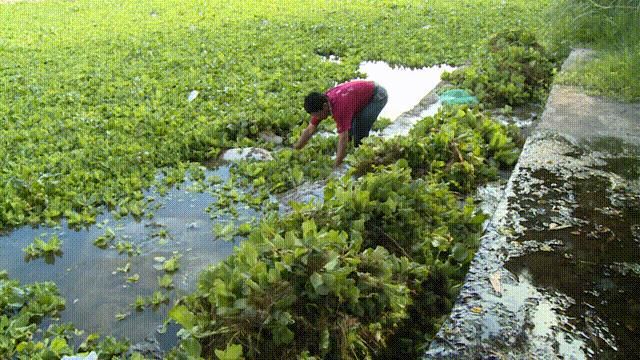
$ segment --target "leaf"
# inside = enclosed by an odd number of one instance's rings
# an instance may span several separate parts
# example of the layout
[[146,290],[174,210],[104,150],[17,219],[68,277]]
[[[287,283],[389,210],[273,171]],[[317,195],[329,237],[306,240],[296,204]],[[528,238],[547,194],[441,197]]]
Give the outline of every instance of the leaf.
[[303,180],[304,175],[303,171],[296,167],[292,171],[292,177],[294,181],[295,184],[301,184]]
[[169,297],[164,293],[160,291],[154,291],[154,292],[151,298],[151,304],[155,306],[157,306],[161,304],[169,301]]
[[179,268],[180,267],[179,260],[179,256],[175,255],[177,256],[173,256],[164,262],[162,266],[163,270],[167,272],[167,273],[171,273],[176,272]]
[[252,228],[252,224],[250,223],[242,223],[238,228],[238,234],[244,236],[248,235],[251,232]]
[[135,302],[131,305],[137,310],[142,310],[147,304],[147,302],[145,298],[139,295],[136,298]]
[[465,262],[468,258],[469,257],[469,253],[467,249],[464,245],[460,243],[457,243],[453,246],[452,251],[452,256],[454,260],[461,263]]
[[309,236],[313,236],[316,234],[317,230],[316,223],[312,220],[308,220],[304,222],[303,222],[302,226],[303,232],[303,236],[304,238],[308,238]]
[[323,283],[322,276],[315,272],[310,276],[310,281],[314,289],[317,290],[321,285],[322,287]]
[[198,340],[192,337],[187,338],[181,341],[180,346],[190,358],[199,359],[201,358],[202,347]]
[[229,241],[233,239],[233,238],[236,234],[236,231],[234,223],[230,222],[226,223],[228,224],[223,225],[219,223],[215,224],[214,227],[214,233],[216,237],[221,239],[225,241]]
[[281,344],[289,344],[293,341],[294,337],[294,334],[287,326],[283,325],[278,325],[280,326],[277,326],[272,330],[274,343],[278,345]]
[[63,337],[59,336],[56,336],[51,342],[48,348],[56,354],[60,355],[64,353],[68,350],[69,350],[69,347],[66,341]]
[[127,277],[126,281],[130,283],[135,283],[139,281],[140,277],[140,275],[136,273],[136,274],[133,275],[129,277]]
[[310,281],[315,291],[318,295],[324,296],[328,294],[329,292],[329,288],[324,283],[323,277],[317,273],[315,271],[310,277]]
[[225,350],[220,350],[216,349],[215,354],[219,360],[244,360],[243,354],[243,350],[241,345],[233,344],[228,344]]
[[328,262],[325,264],[324,269],[328,271],[332,271],[333,270],[338,266],[339,260],[338,254],[334,253],[332,253]]
[[166,274],[162,276],[158,276],[157,278],[159,286],[163,288],[169,289],[173,288],[173,280],[171,275],[167,274]]
[[100,236],[94,240],[93,244],[97,247],[103,249],[107,248],[109,246],[110,242],[111,241],[104,236]]
[[194,314],[188,310],[186,306],[182,305],[179,305],[174,307],[169,311],[168,315],[171,319],[175,321],[184,328],[188,330],[191,330],[195,324],[196,318]]

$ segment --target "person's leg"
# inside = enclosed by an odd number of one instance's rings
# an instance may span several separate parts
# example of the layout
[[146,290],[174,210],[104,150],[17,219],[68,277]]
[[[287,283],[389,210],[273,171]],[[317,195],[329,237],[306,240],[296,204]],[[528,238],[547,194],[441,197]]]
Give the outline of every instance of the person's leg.
[[387,102],[387,92],[383,87],[376,85],[373,97],[371,101],[357,114],[354,117],[350,134],[354,143],[355,147],[358,147],[364,137],[368,136],[370,129]]

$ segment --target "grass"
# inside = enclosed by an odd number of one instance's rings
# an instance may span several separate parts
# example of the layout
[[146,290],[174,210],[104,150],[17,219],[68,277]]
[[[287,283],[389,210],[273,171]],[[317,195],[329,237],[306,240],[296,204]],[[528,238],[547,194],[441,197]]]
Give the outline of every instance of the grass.
[[[444,1],[304,1],[268,2],[180,0],[146,1],[76,1],[13,2],[0,5],[0,110],[0,152],[3,164],[0,173],[0,229],[28,223],[55,222],[63,216],[80,224],[93,222],[101,206],[139,208],[143,189],[152,184],[159,169],[215,157],[224,148],[255,143],[258,131],[269,130],[284,137],[289,145],[307,119],[300,104],[305,94],[355,77],[358,64],[364,60],[381,60],[409,66],[463,63],[491,33],[519,24],[542,27],[541,13],[550,1]],[[324,61],[317,54],[335,54],[341,57],[340,65]],[[187,99],[193,89],[200,93],[192,102]]]
[[640,101],[640,45],[633,49],[629,49],[613,51],[614,50],[601,50],[594,59],[558,76],[557,82],[568,85],[577,85],[581,86],[590,94],[610,97],[629,102]]
[[566,51],[570,47],[590,47],[597,50],[597,54],[592,61],[583,64],[559,76],[557,82],[570,85],[580,85],[590,94],[607,96],[624,101],[633,102],[640,101],[640,0],[563,0],[548,8],[551,21],[554,25],[551,37],[557,48]]

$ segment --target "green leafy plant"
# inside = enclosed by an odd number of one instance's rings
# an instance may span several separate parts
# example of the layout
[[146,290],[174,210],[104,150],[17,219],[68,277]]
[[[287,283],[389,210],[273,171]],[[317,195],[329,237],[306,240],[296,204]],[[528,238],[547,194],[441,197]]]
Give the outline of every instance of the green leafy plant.
[[23,249],[23,253],[24,252],[27,259],[34,259],[39,257],[48,256],[58,256],[62,254],[61,248],[63,243],[57,235],[52,235],[50,239],[46,242],[38,237],[35,238],[32,244]]
[[476,108],[462,107],[443,108],[432,117],[427,117],[418,122],[406,137],[395,137],[389,140],[375,139],[364,144],[355,152],[347,158],[355,174],[362,175],[372,170],[377,165],[391,164],[400,159],[406,159],[413,178],[429,177],[449,183],[452,188],[459,191],[468,192],[487,181],[496,179],[498,168],[513,165],[519,156],[519,147],[515,140],[519,133],[516,127],[504,127]]
[[129,262],[128,262],[122,267],[118,267],[116,268],[116,272],[128,273],[130,271],[131,267],[131,263]]
[[179,260],[182,256],[178,254],[176,255],[175,255],[163,262],[162,267],[163,270],[168,273],[171,273],[175,272],[179,269],[180,265]]
[[223,360],[240,360],[244,359],[243,355],[242,345],[230,344],[223,350],[215,350],[215,354],[218,359]]
[[391,119],[387,118],[379,118],[379,119],[375,121],[371,129],[371,130],[375,131],[379,131],[383,130],[393,123],[392,122]]
[[163,276],[159,276],[157,277],[159,286],[166,289],[170,289],[174,287],[173,282],[172,276],[169,274],[164,274]]
[[274,358],[292,358],[306,349],[323,356],[339,356],[350,358],[356,354],[369,354],[371,350],[381,346],[386,328],[405,316],[405,307],[410,302],[406,282],[411,273],[421,273],[420,266],[403,258],[397,258],[381,247],[361,250],[362,239],[359,232],[354,230],[351,235],[333,230],[318,229],[312,220],[303,223],[301,227],[281,233],[263,223],[260,231],[252,232],[250,240],[244,242],[230,258],[201,274],[197,292],[181,300],[181,304],[171,309],[169,316],[202,342],[204,355],[225,349],[231,338],[244,344],[245,356],[252,358],[259,354],[268,354]]
[[111,245],[116,236],[116,235],[113,229],[109,227],[107,227],[104,234],[95,239],[93,243],[96,247],[103,249],[105,249]]
[[157,307],[162,304],[164,303],[168,303],[169,302],[169,298],[167,294],[160,291],[154,291],[154,292],[149,300],[149,302],[152,306]]
[[[301,184],[305,180],[317,180],[325,178],[331,173],[333,164],[331,157],[335,152],[336,142],[336,137],[324,138],[316,136],[301,150],[283,149],[273,154],[274,161],[241,161],[230,170],[239,177],[236,181],[237,186],[252,186],[258,189],[264,189],[262,199],[266,199],[266,194],[281,193]],[[251,196],[256,196],[255,191]]]
[[146,298],[142,296],[138,295],[135,300],[135,302],[130,305],[136,309],[134,310],[141,311],[148,305],[148,302]]
[[555,70],[555,61],[550,53],[536,40],[536,36],[533,31],[521,29],[514,29],[495,34],[488,43],[475,57],[471,65],[454,71],[450,73],[444,73],[442,78],[456,86],[470,89],[481,102],[495,106],[500,107],[506,104],[513,106],[531,103],[542,103],[546,99]]
[[[0,146],[4,166],[0,174],[0,229],[21,224],[58,223],[63,217],[74,226],[92,223],[104,206],[120,215],[141,215],[145,210],[143,191],[155,183],[158,170],[164,171],[164,188],[181,183],[190,167],[197,179],[200,175],[196,162],[216,157],[225,148],[258,144],[260,131],[268,131],[284,138],[287,145],[307,117],[300,105],[305,91],[326,89],[336,81],[350,80],[359,61],[377,59],[400,65],[418,67],[444,63],[461,65],[487,34],[512,27],[515,21],[527,27],[544,25],[541,12],[550,2],[510,1],[502,5],[486,0],[461,5],[441,0],[430,3],[344,3],[337,13],[331,3],[314,4],[314,11],[305,11],[311,4],[297,0],[276,12],[267,4],[240,4],[233,8],[220,1],[206,2],[195,8],[176,0],[153,4],[162,21],[152,18],[149,8],[114,13],[109,6],[67,3],[60,8],[73,16],[75,21],[62,27],[49,6],[35,3],[3,7],[0,19],[6,42],[0,51],[4,66],[0,87],[14,90],[0,94],[0,112],[3,124]],[[54,37],[62,42],[56,49],[41,46],[32,39]],[[340,64],[326,62],[319,54],[333,54],[343,57]],[[316,13],[332,12],[331,21],[318,20]],[[240,56],[230,56],[236,48],[251,49]],[[192,89],[200,94],[193,102],[187,99]],[[388,38],[405,39],[388,47]],[[134,2],[126,0],[123,7],[133,7]],[[215,20],[222,18],[235,19],[226,23]],[[113,27],[114,22],[127,26]]]
[[[56,323],[55,319],[65,307],[65,300],[61,297],[55,284],[51,282],[44,282],[22,285],[17,281],[9,279],[6,272],[2,271],[0,275],[0,357],[4,359],[59,359],[66,355],[83,354],[93,351],[100,353],[100,359],[110,359],[124,354],[130,347],[127,341],[118,341],[110,337],[98,342],[100,336],[96,334],[89,335],[83,343],[76,347],[74,341],[83,333],[69,324]],[[45,320],[51,322],[47,329],[43,331],[38,330],[39,325]]]
[[216,238],[226,241],[231,241],[237,233],[237,229],[234,223],[230,222],[226,224],[216,223],[214,226],[213,231]]
[[[100,212],[110,209],[114,217],[148,215],[144,191],[153,185],[162,193],[182,183],[188,173],[197,183],[204,180],[198,162],[217,157],[225,148],[260,145],[259,133],[266,130],[284,138],[286,147],[305,125],[308,117],[299,105],[306,91],[328,88],[335,81],[350,80],[359,61],[375,58],[402,65],[462,64],[479,41],[491,32],[511,28],[514,21],[527,25],[542,24],[538,13],[548,2],[511,1],[499,6],[484,0],[464,5],[439,0],[432,3],[344,2],[338,12],[331,3],[316,4],[313,12],[299,11],[309,4],[296,1],[274,12],[271,5],[213,1],[200,4],[171,0],[155,3],[152,16],[145,7],[126,0],[121,5],[127,11],[113,12],[112,7],[80,2],[54,4],[57,11],[67,12],[74,19],[60,27],[60,17],[50,16],[51,6],[44,3],[2,7],[0,22],[4,42],[0,50],[3,66],[0,86],[13,91],[0,93],[0,154],[4,154],[0,178],[0,230],[24,224],[55,224],[64,219],[70,227],[92,224]],[[305,240],[291,249],[259,245],[260,260],[276,280],[276,273],[291,275],[268,286],[288,282],[299,287],[292,292],[306,306],[267,308],[271,316],[263,333],[249,335],[265,347],[277,338],[276,349],[310,358],[330,353],[342,357],[345,348],[358,356],[379,351],[406,312],[407,296],[420,286],[424,274],[402,277],[420,267],[401,256],[407,255],[437,269],[447,269],[456,279],[473,252],[468,220],[473,218],[470,204],[442,216],[436,196],[407,194],[416,180],[444,198],[442,208],[450,210],[449,186],[434,186],[428,176],[452,181],[454,190],[487,177],[464,152],[462,161],[436,163],[432,172],[410,156],[396,168],[377,168],[399,160],[373,161],[364,173],[379,172],[382,179],[393,179],[387,172],[401,169],[402,188],[383,188],[369,201],[380,179],[366,177],[367,187],[354,192],[357,206],[340,209],[342,199],[350,199],[349,183],[334,185],[333,206],[320,211],[327,218],[303,213],[311,210],[302,206],[294,218],[256,227],[276,232],[263,235],[267,241],[296,238]],[[282,193],[306,181],[326,178],[331,171],[335,140],[316,137],[303,152],[285,150],[275,153],[276,160],[268,163],[242,162],[231,167],[233,181],[218,185],[220,202],[235,217],[239,211],[234,206],[243,202],[254,209],[274,209],[271,194]],[[188,326],[192,319],[210,330],[212,315],[187,302],[174,313],[185,327],[203,339],[216,338],[217,343],[200,344],[193,336],[182,341],[176,351],[196,359],[203,349],[210,358],[218,350],[228,357],[238,357],[237,346],[243,346],[242,357],[256,354],[246,343],[219,340],[224,337]],[[425,214],[434,210],[433,222],[420,229],[431,239],[430,246],[421,238],[415,247],[396,246],[402,225],[393,221],[411,221],[407,214]],[[100,349],[101,358],[123,357],[128,343],[91,334],[79,350]],[[265,274],[233,273],[230,261],[219,274],[235,274],[230,284],[239,284],[246,276],[263,287]],[[314,219],[318,243],[310,247],[302,225]],[[384,235],[379,239],[360,225],[374,225],[373,219],[383,219]],[[326,259],[331,269],[314,269],[314,259],[336,253],[338,260]],[[95,241],[98,247],[114,247],[115,234],[106,233]],[[280,263],[294,259],[295,268],[282,270],[269,260],[274,253]],[[341,276],[347,274],[346,286],[335,288],[330,275]],[[341,55],[342,64],[326,63],[320,55]],[[177,256],[164,264],[167,273],[179,269]],[[497,134],[493,141],[496,152],[509,146]],[[67,351],[61,339],[55,341],[55,357]],[[371,296],[352,304],[354,289]],[[358,236],[350,232],[356,224],[366,246],[356,246]],[[243,287],[255,299],[266,298],[260,290]],[[331,227],[323,222],[335,215],[341,226]],[[331,13],[331,22],[318,20],[317,13]],[[224,306],[230,297],[221,292],[215,296]],[[204,298],[202,307],[224,308]],[[388,37],[405,39],[389,48]],[[41,46],[54,37],[60,47]],[[250,49],[242,56],[232,55],[237,48]],[[201,93],[195,100],[186,97],[194,89]],[[435,208],[422,205],[424,199],[434,200]],[[233,289],[227,292],[239,298],[245,295]],[[223,310],[221,318],[237,326]],[[52,339],[43,346],[28,351],[51,347]],[[290,336],[294,332],[293,345],[285,344]],[[428,255],[440,262],[427,263]],[[226,186],[247,189],[234,192]],[[332,316],[338,322],[324,324]],[[401,143],[396,153],[404,154]],[[253,317],[248,309],[240,313]],[[328,313],[337,306],[338,314]]]
[[116,245],[115,247],[119,254],[127,253],[128,256],[132,256],[139,255],[141,251],[139,246],[137,246],[133,245],[130,241],[119,241]]

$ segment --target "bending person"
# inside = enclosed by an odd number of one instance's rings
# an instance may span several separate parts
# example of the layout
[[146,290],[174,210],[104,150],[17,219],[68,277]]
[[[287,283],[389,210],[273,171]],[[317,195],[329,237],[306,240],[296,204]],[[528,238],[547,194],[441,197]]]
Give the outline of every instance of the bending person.
[[312,92],[304,99],[304,108],[311,116],[310,122],[298,141],[294,145],[295,150],[303,148],[316,131],[319,123],[331,115],[336,122],[338,135],[338,143],[335,163],[336,167],[340,166],[346,155],[347,142],[353,140],[355,148],[359,146],[363,138],[368,136],[369,132],[381,111],[387,103],[387,93],[385,89],[372,81],[356,80],[338,85],[328,90],[323,94],[316,92]]

